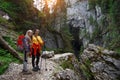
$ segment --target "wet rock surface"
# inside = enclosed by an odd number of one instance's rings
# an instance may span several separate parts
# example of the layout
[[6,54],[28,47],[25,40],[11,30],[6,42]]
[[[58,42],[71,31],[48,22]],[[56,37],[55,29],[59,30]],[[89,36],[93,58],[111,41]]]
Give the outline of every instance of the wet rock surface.
[[92,45],[94,44],[90,44],[89,43],[88,48],[86,48],[81,56],[82,60],[82,62],[83,60],[85,65],[85,61],[89,61],[90,62],[89,64],[89,68],[91,72],[96,80],[119,80],[120,78],[120,66],[119,68],[120,64],[120,55],[117,53],[116,52],[104,49],[98,46]]

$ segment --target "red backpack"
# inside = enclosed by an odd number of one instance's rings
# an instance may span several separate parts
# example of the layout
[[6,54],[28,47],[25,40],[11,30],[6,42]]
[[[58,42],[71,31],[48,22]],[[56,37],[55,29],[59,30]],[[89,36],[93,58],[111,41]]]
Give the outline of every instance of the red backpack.
[[23,40],[25,36],[23,34],[19,36],[17,40],[17,47],[19,51],[23,51]]

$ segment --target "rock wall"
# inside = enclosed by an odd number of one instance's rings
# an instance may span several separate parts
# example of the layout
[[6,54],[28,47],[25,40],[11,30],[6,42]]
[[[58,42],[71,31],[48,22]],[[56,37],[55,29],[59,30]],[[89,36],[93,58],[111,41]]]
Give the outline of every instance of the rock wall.
[[102,13],[101,7],[98,5],[95,6],[95,8],[91,8],[89,2],[89,0],[73,0],[75,1],[70,0],[66,0],[67,8],[67,18],[68,22],[67,23],[71,25],[73,25],[71,26],[77,28],[81,29],[79,31],[79,38],[82,39],[83,45],[85,48],[89,43],[93,43],[100,46],[106,47],[110,47],[107,45],[109,45],[109,41],[108,43],[107,38],[108,36],[107,29],[109,22],[106,17],[106,15]]
[[105,49],[101,48],[103,47],[96,46],[92,44],[89,44],[87,48],[86,48],[81,56],[81,61],[82,59],[83,63],[88,69],[91,74],[94,78],[96,80],[119,80],[120,78],[120,66],[119,68],[120,64],[120,55],[117,53],[116,52]]
[[[93,22],[95,22],[99,25],[101,19],[104,17],[102,13],[101,12],[101,8],[98,6],[95,7],[95,9],[90,9],[88,0],[76,0],[72,2],[71,2],[67,9],[67,17],[70,22],[67,22],[72,25],[74,26],[72,27],[79,27],[80,29],[79,36],[82,40],[83,38],[83,43],[85,48],[89,42],[90,44],[90,40],[93,39],[93,32],[97,29],[94,27],[96,27],[95,23]],[[100,45],[104,45],[98,40],[97,42],[97,39],[95,43],[94,41],[92,42],[97,44]]]
[[50,49],[64,48],[63,42],[63,38],[62,40],[61,35],[56,33],[56,34],[53,33],[49,31],[46,31],[44,35],[42,35],[43,39],[45,42],[45,46]]

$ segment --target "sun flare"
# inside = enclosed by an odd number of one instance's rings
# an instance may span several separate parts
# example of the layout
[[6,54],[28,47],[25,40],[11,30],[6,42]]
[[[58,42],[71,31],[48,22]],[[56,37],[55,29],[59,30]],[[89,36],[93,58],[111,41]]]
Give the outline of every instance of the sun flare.
[[57,0],[33,0],[34,1],[34,5],[37,9],[41,11],[44,7],[45,6],[45,2],[47,1],[48,7],[50,8],[50,12],[52,12],[52,9],[54,5],[55,5]]

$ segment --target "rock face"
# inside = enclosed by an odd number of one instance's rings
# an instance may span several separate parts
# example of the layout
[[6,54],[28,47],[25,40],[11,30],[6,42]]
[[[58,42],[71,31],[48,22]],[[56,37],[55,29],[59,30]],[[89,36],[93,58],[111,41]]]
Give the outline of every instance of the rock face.
[[[101,11],[101,8],[98,6],[95,7],[95,9],[90,9],[88,0],[73,0],[75,1],[69,0],[67,0],[67,4],[69,1],[71,1],[69,4],[70,6],[67,7],[67,19],[71,22],[67,22],[70,24],[74,27],[78,27],[80,29],[79,34],[80,32],[79,36],[82,40],[83,38],[83,44],[85,48],[90,41],[90,38],[91,40],[93,36],[93,32],[94,32],[96,27],[94,22],[95,20],[97,25],[98,24],[99,26],[100,20],[104,18],[104,16]],[[101,43],[101,41],[96,41],[95,43],[100,45]]]
[[48,48],[55,49],[60,48],[64,48],[63,41],[63,40],[59,34],[55,34],[50,32],[51,31],[45,31],[45,35],[44,33],[43,38],[45,42],[45,46]]
[[54,57],[54,51],[43,51],[42,56],[42,58],[47,58],[45,59],[50,58]]
[[96,80],[119,80],[120,78],[120,54],[119,56],[116,52],[107,50],[102,48],[98,46],[92,45],[94,44],[89,44],[87,48],[86,48],[81,56],[82,60],[83,62],[84,60],[84,64],[88,66],[87,62],[89,62],[89,67],[88,67],[91,72],[93,76]]

